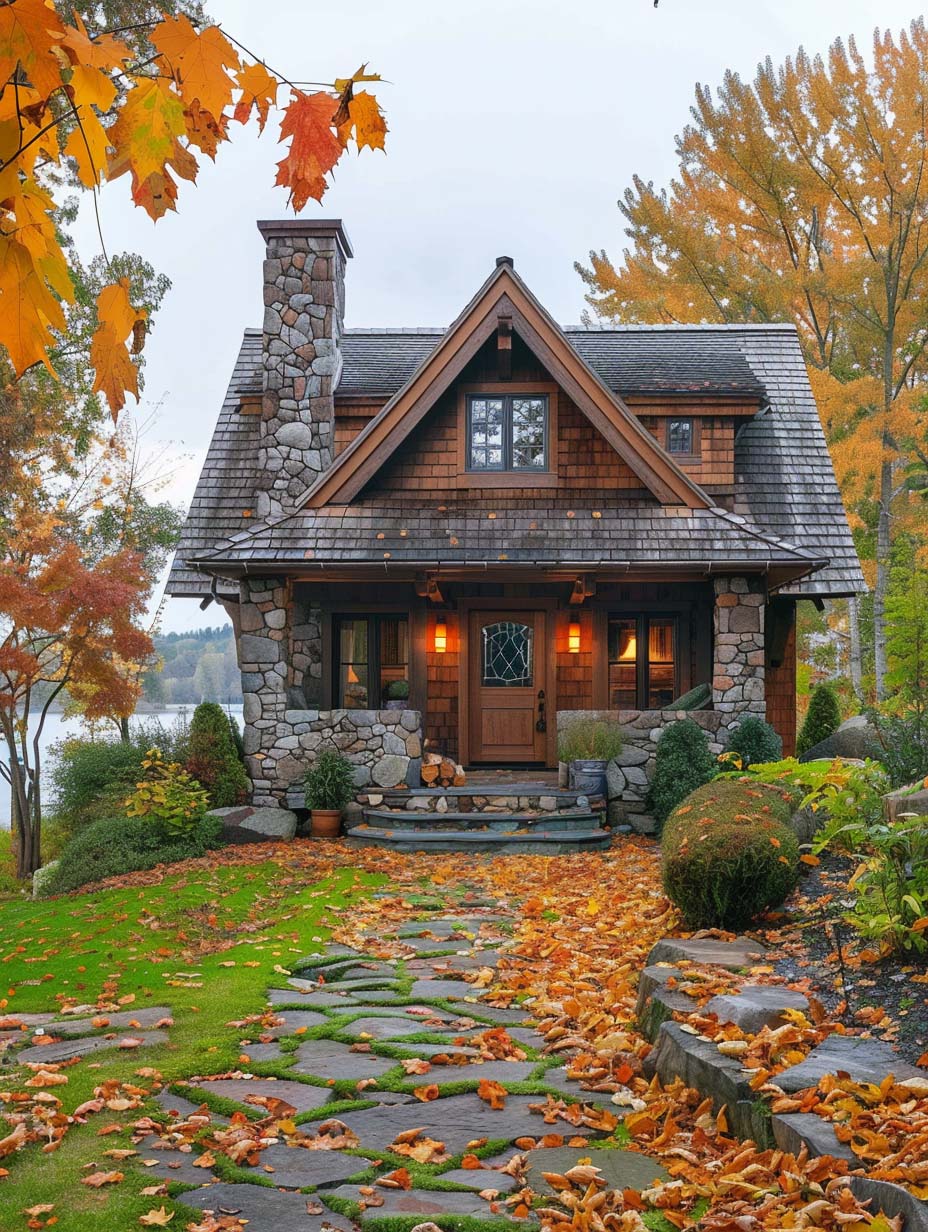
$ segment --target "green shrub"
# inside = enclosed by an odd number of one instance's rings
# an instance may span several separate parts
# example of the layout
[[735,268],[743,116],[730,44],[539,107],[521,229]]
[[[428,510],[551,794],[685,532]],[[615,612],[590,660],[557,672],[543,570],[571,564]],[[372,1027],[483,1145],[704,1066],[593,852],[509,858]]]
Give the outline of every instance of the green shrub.
[[159,832],[165,832],[173,836],[183,836],[193,831],[209,806],[208,794],[192,776],[178,764],[166,762],[158,749],[151,749],[143,766],[145,776],[137,785],[135,792],[126,799],[125,810],[127,817],[149,819],[160,824]]
[[407,680],[403,679],[399,679],[390,682],[387,687],[386,696],[388,700],[406,700],[409,696],[409,684]]
[[240,804],[247,800],[249,791],[249,780],[237,751],[228,716],[218,704],[205,701],[196,707],[189,729],[189,750],[185,769],[207,790],[210,808],[220,808]]
[[228,720],[233,742],[239,761],[244,765],[245,752],[242,734],[236,717],[229,713]]
[[718,768],[710,750],[706,734],[692,719],[673,722],[664,730],[657,747],[654,772],[648,795],[648,804],[657,821],[662,824],[672,811],[690,793],[713,778]]
[[599,760],[610,761],[620,753],[622,748],[622,741],[618,725],[601,720],[586,719],[570,722],[560,731],[558,741],[558,755],[560,760],[566,763],[585,760]]
[[797,756],[801,756],[836,731],[842,720],[837,696],[832,686],[827,683],[820,683],[812,692],[804,722],[797,738]]
[[885,767],[893,788],[905,786],[928,776],[928,724],[920,708],[909,707],[897,714],[883,713],[872,711],[866,715],[877,733],[877,742],[872,753]]
[[731,732],[726,753],[726,759],[731,759],[733,754],[738,761],[737,769],[746,769],[751,765],[780,761],[783,751],[782,740],[772,726],[757,716],[749,715],[742,720]]
[[72,838],[61,853],[59,865],[47,887],[46,893],[51,895],[69,892],[83,885],[110,877],[204,855],[208,851],[221,845],[222,824],[217,818],[200,816],[184,835],[170,835],[162,823],[153,823],[148,817],[111,817],[94,822]]
[[119,741],[72,738],[60,742],[53,750],[51,773],[51,800],[56,820],[65,834],[72,834],[94,821],[118,812],[123,800],[141,776],[145,752],[134,744]]
[[781,904],[797,882],[798,842],[787,824],[793,805],[786,790],[745,779],[724,779],[705,785],[690,795],[667,819],[662,838],[662,874],[665,891],[681,912],[688,928],[717,927],[734,930],[746,927],[757,915]]
[[354,766],[345,756],[334,749],[323,749],[317,755],[304,780],[306,807],[312,810],[343,810],[355,795]]

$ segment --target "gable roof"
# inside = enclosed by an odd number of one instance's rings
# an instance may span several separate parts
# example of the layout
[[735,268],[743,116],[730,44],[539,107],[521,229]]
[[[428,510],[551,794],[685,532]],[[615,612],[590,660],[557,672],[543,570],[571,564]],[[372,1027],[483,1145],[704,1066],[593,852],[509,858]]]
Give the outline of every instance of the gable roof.
[[580,356],[561,330],[504,258],[460,315],[407,380],[307,492],[299,505],[313,508],[350,502],[390,457],[453,382],[481,346],[496,333],[500,318],[505,318],[563,390],[661,503],[694,509],[711,507],[711,499],[687,476],[620,398]]
[[[734,523],[724,511],[660,520],[661,510],[617,510],[594,521],[588,508],[568,522],[552,508],[551,493],[542,493],[534,509],[508,514],[504,534],[513,551],[539,550],[549,537],[553,552],[595,555],[591,537],[616,561],[629,563],[688,558],[713,568],[737,549],[728,528],[741,526],[754,545],[788,544],[808,559],[829,561],[817,571],[784,587],[780,593],[801,597],[833,597],[863,592],[865,587],[795,330],[788,324],[740,326],[630,326],[594,330],[569,329],[564,332],[601,376],[633,383],[638,365],[657,353],[667,357],[664,380],[673,380],[673,355],[679,353],[678,381],[690,380],[695,371],[733,373],[740,357],[766,395],[767,410],[744,423],[735,441]],[[410,553],[414,545],[446,558],[453,537],[459,539],[457,560],[492,567],[507,550],[471,501],[442,520],[435,507],[370,508],[365,504],[301,514],[274,525],[256,526],[251,516],[260,479],[258,467],[260,416],[239,413],[239,395],[261,391],[261,329],[248,329],[245,334],[177,550],[168,585],[168,594],[191,596],[237,592],[237,583],[223,580],[221,562],[250,551],[252,566],[267,565],[287,538],[286,558],[311,569],[313,559],[362,558],[383,563],[385,552]],[[347,330],[344,348],[345,367],[339,389],[362,395],[394,395],[443,335],[442,330]],[[191,563],[212,554],[218,582]],[[385,529],[398,528],[395,542],[375,538]]]

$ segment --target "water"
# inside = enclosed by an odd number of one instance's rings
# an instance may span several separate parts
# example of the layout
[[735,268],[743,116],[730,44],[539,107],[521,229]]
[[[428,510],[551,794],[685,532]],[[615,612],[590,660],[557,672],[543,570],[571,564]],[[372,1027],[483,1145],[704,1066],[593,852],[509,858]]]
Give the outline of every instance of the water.
[[[48,797],[50,763],[49,749],[64,737],[87,735],[86,730],[78,717],[66,717],[60,713],[49,713],[42,732],[41,747],[43,769],[42,780],[46,807],[50,809],[51,803]],[[188,720],[192,715],[194,706],[172,706],[163,711],[135,716],[130,721],[130,729],[136,722],[151,723],[160,722],[165,728],[171,725],[184,715]],[[0,828],[9,830],[11,797],[9,783],[0,775]],[[237,718],[241,727],[242,705],[225,705],[223,709]],[[0,750],[0,757],[6,762],[6,750],[5,745]],[[37,721],[31,725],[31,732],[35,730]]]

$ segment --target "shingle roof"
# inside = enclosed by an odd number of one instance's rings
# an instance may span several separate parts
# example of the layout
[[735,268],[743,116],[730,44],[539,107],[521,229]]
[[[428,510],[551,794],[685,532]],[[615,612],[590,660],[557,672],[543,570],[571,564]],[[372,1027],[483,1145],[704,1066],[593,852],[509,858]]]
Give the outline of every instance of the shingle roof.
[[[415,504],[379,505],[361,501],[349,509],[304,510],[269,527],[257,526],[251,516],[256,488],[259,416],[238,413],[240,393],[261,390],[261,331],[247,330],[190,511],[169,582],[170,594],[208,593],[210,581],[183,562],[188,559],[269,561],[352,560],[407,562],[474,562],[628,564],[694,563],[710,567],[723,561],[791,563],[828,559],[830,564],[782,593],[829,596],[860,591],[864,585],[794,328],[788,325],[762,326],[635,327],[564,331],[582,358],[617,392],[707,392],[767,398],[767,409],[742,427],[736,441],[735,517],[720,510],[698,511],[690,517],[658,505],[594,510],[573,506],[574,519],[542,492],[534,509],[498,509],[492,521],[474,501],[440,510]],[[401,388],[442,337],[442,330],[347,331],[339,394],[390,396]]]

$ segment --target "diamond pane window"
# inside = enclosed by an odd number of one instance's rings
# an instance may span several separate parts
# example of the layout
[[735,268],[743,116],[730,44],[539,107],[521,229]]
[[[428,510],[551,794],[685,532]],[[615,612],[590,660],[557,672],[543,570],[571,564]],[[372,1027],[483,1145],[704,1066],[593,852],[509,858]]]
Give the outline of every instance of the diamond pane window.
[[531,626],[509,621],[501,621],[484,626],[482,630],[482,651],[481,674],[483,687],[514,687],[531,688],[533,684],[533,630]]
[[467,403],[468,469],[510,471],[527,469],[541,471],[547,469],[548,400],[546,396],[512,395],[493,397],[476,395],[469,397]]

